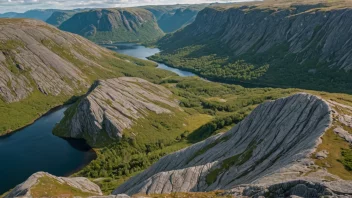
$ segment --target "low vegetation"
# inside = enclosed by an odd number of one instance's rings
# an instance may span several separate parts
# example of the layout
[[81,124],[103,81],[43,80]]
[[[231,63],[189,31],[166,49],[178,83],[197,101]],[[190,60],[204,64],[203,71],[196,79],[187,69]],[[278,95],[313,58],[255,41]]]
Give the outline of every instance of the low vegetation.
[[52,197],[50,198],[58,197],[62,197],[73,198],[78,196],[81,197],[87,197],[96,195],[97,194],[88,193],[80,190],[71,186],[67,185],[47,176],[45,176],[38,179],[38,183],[34,186],[31,189],[31,195],[34,197]]

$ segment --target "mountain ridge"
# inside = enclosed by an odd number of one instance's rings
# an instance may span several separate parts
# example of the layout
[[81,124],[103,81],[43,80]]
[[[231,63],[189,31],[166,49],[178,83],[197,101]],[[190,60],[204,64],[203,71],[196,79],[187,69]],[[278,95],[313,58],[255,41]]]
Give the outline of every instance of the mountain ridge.
[[136,8],[116,8],[114,9],[94,9],[77,13],[67,20],[62,23],[58,28],[62,30],[78,34],[96,42],[135,42],[152,41],[164,35],[163,32],[158,26],[155,18],[152,13],[144,9]]
[[349,78],[351,57],[348,36],[350,34],[348,17],[351,12],[351,7],[347,4],[332,3],[320,4],[285,4],[271,5],[269,0],[258,3],[251,3],[227,6],[216,6],[208,7],[199,12],[195,21],[184,29],[164,37],[158,42],[158,46],[164,51],[151,58],[156,61],[163,62],[172,66],[188,70],[209,79],[222,82],[233,83],[240,81],[257,84],[266,84],[281,87],[294,87],[308,89],[351,93],[350,86],[351,82]]

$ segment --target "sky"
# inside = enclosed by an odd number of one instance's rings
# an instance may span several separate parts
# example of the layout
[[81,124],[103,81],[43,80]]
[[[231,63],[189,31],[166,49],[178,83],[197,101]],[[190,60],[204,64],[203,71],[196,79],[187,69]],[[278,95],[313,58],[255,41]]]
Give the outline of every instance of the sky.
[[234,2],[249,1],[247,0],[187,0],[129,0],[0,0],[0,13],[11,12],[24,12],[28,10],[35,9],[65,9],[88,8],[99,8],[126,7],[130,7],[144,5],[156,5],[179,4],[188,4],[211,3],[217,2],[221,3]]

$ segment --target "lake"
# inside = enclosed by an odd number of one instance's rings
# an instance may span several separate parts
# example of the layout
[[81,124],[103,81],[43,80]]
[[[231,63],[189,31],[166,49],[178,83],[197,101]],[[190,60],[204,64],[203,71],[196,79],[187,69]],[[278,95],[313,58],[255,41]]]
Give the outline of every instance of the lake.
[[[116,44],[102,45],[105,47],[116,52],[138,58],[142,59],[147,60],[147,57],[149,57],[161,51],[157,48],[149,48],[138,44],[132,43],[114,43]],[[175,73],[182,77],[196,76],[197,75],[191,72],[185,71],[175,68],[173,68],[161,63],[156,63],[159,64],[157,68],[167,70]]]
[[62,107],[51,112],[37,120],[31,125],[11,134],[5,136],[1,136],[0,139],[0,195],[26,180],[31,175],[36,172],[41,171],[48,172],[57,176],[67,176],[78,170],[97,157],[95,153],[83,140],[66,140],[53,135],[52,131],[56,123],[57,123],[63,118],[66,107]]

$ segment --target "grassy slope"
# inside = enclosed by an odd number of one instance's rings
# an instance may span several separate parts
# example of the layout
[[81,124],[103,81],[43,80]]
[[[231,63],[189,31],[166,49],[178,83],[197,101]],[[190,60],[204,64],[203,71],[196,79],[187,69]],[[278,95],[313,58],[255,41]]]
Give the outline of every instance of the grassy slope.
[[61,197],[63,196],[67,198],[73,198],[78,196],[81,197],[85,197],[94,196],[97,194],[89,193],[88,193],[74,187],[61,183],[54,179],[46,176],[45,176],[38,179],[38,183],[34,186],[31,189],[31,195],[34,197],[52,197],[50,198],[57,197]]

